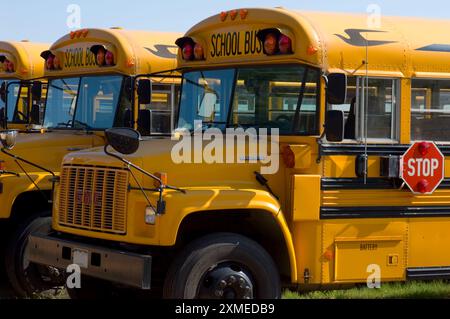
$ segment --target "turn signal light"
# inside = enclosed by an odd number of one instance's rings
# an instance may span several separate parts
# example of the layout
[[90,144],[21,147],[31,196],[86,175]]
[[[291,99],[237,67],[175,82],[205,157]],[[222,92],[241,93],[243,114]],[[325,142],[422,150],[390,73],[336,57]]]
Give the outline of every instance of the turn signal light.
[[285,146],[282,152],[283,163],[284,162],[287,168],[294,168],[296,164],[295,155],[295,154],[292,149],[288,146]]

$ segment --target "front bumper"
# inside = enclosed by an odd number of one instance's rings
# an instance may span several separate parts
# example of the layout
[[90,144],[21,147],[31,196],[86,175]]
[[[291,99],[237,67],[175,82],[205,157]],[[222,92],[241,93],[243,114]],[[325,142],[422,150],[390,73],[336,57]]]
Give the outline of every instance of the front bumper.
[[39,234],[32,234],[29,238],[29,261],[35,263],[66,270],[69,265],[74,264],[78,264],[81,269],[81,274],[88,276],[113,282],[145,290],[151,289],[151,275],[152,257],[149,255],[143,255],[85,244],[76,241],[61,239]]

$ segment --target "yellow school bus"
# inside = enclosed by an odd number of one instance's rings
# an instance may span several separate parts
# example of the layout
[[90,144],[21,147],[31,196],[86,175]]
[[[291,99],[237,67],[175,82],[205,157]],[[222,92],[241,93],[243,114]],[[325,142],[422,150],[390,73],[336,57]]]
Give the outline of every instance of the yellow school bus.
[[[450,239],[449,183],[446,179],[432,195],[414,194],[400,182],[398,162],[413,141],[429,140],[437,143],[442,153],[449,156],[447,123],[450,104],[450,47],[448,32],[450,22],[385,16],[374,26],[365,15],[304,12],[277,8],[273,9],[243,9],[220,13],[197,24],[178,40],[178,67],[184,72],[177,129],[172,141],[139,139],[138,133],[127,130],[108,130],[108,141],[123,157],[109,147],[70,154],[64,158],[53,210],[53,234],[49,236],[32,235],[31,261],[64,269],[71,263],[80,265],[84,286],[101,293],[109,282],[145,289],[162,290],[164,298],[278,298],[285,287],[319,287],[329,285],[387,282],[446,277],[450,264],[450,253],[443,249]],[[244,144],[242,156],[235,158],[236,143],[225,143],[226,137],[213,147],[209,143],[228,130],[251,140],[267,137],[271,152],[251,153],[252,141]],[[187,160],[177,161],[181,141],[190,142],[185,150],[202,148],[213,156],[213,160],[189,155]],[[279,168],[271,171],[268,159],[279,162]],[[78,297],[87,291],[82,287],[74,290]],[[219,161],[231,152],[231,161]],[[105,183],[101,176],[111,176]],[[248,134],[252,128],[259,134]]]
[[118,28],[106,29],[84,29],[66,34],[41,53],[41,65],[45,65],[45,77],[49,79],[44,118],[41,127],[19,134],[11,130],[0,132],[3,145],[1,156],[2,168],[0,175],[0,220],[5,228],[5,263],[6,272],[16,293],[23,296],[34,292],[35,287],[53,275],[48,268],[28,266],[25,248],[29,232],[35,229],[45,229],[50,214],[53,184],[59,173],[63,156],[68,153],[105,144],[104,130],[113,127],[132,127],[140,131],[143,136],[159,136],[170,135],[173,124],[173,116],[179,90],[179,80],[174,72],[163,77],[153,74],[175,69],[176,63],[176,48],[173,43],[181,35],[170,33],[125,30]]
[[42,97],[33,96],[32,89],[34,83],[29,80],[36,80],[45,86],[45,82],[43,78],[44,72],[44,67],[40,56],[41,52],[48,49],[50,44],[36,43],[24,40],[19,42],[9,41],[0,41],[0,83],[1,87],[0,96],[0,109],[1,113],[0,120],[3,127],[22,130],[26,129],[29,124],[36,125],[40,124],[42,117],[44,101]]

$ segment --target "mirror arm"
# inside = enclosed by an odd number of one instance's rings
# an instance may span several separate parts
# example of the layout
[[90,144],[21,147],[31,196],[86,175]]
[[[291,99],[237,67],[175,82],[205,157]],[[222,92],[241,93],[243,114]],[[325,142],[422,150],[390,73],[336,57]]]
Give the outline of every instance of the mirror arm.
[[[51,178],[52,185],[51,196],[52,196],[49,200],[49,203],[51,203],[54,192],[55,188],[55,183],[59,180],[55,173],[54,172],[36,164],[31,162],[16,155],[9,153],[5,148],[1,148],[1,152],[8,156],[12,158],[16,161],[20,161],[37,168],[48,173],[52,175],[52,180]],[[24,169],[24,173],[28,176],[27,172]],[[34,185],[39,189],[36,184]],[[18,162],[16,163],[20,166]]]
[[20,161],[37,168],[42,170],[50,174],[51,174],[54,179],[57,179],[57,177],[55,173],[43,167],[31,162],[11,153],[7,152],[5,148],[1,148],[1,152],[14,159]]
[[156,176],[144,170],[138,166],[117,155],[112,153],[108,151],[108,145],[104,145],[104,152],[108,155],[119,160],[120,161],[124,163],[128,166],[133,168],[145,175],[153,179],[163,186],[160,186],[160,189],[166,189],[173,190],[186,194],[186,191],[182,189],[173,186],[167,185],[163,185],[162,180]]
[[159,183],[162,184],[162,180],[156,176],[150,173],[149,173],[138,166],[117,155],[112,153],[108,151],[108,145],[105,145],[104,148],[104,152],[108,155],[119,160],[129,166],[135,169],[141,173],[153,179]]

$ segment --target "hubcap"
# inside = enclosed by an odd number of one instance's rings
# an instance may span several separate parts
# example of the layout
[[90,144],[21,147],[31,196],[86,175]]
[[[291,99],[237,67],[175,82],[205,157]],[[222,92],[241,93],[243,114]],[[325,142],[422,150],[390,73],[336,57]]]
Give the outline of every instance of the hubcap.
[[254,285],[249,274],[240,266],[232,264],[223,264],[215,267],[206,273],[202,280],[199,289],[198,298],[213,299],[253,299],[254,295]]

